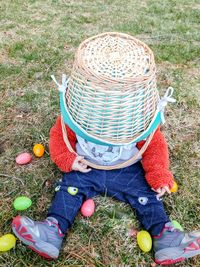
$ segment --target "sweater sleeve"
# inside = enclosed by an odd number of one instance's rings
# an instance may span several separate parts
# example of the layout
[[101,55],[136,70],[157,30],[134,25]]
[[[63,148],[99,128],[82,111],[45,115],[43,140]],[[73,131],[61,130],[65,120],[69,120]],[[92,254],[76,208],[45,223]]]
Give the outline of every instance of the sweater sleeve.
[[[173,185],[173,176],[169,169],[169,155],[167,143],[163,135],[160,130],[160,126],[156,131],[149,145],[146,150],[142,156],[142,163],[145,173],[145,177],[148,183],[153,189],[157,189],[164,186],[168,185],[170,189]],[[143,146],[144,142],[145,141],[141,141],[136,145],[139,149]]]
[[[68,149],[63,139],[62,129],[61,122],[61,117],[59,116],[54,126],[51,128],[50,133],[50,143],[49,141],[50,156],[52,160],[58,167],[62,172],[70,172],[72,167],[72,165],[76,157],[76,155],[68,150]],[[74,132],[67,126],[66,127],[66,128],[69,140],[72,147],[75,151],[76,141],[76,136]]]

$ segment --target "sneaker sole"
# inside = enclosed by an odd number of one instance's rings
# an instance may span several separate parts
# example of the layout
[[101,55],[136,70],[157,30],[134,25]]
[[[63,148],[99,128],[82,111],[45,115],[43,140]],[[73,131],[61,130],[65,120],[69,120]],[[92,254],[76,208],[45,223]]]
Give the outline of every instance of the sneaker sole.
[[42,241],[32,233],[30,234],[27,230],[25,226],[21,223],[21,218],[22,217],[18,216],[14,218],[12,224],[12,229],[14,233],[24,244],[28,245],[28,248],[32,249],[34,251],[41,256],[45,258],[50,260],[57,259],[59,254],[59,250],[57,248],[50,244],[46,242]]
[[[195,241],[197,242],[191,242],[186,248],[182,249],[178,247],[179,248],[169,248],[161,250],[157,253],[155,255],[155,261],[156,263],[164,266],[177,263],[179,262],[183,262],[186,259],[196,256],[200,254],[200,238],[199,238]],[[177,257],[174,255],[175,256],[170,259],[165,259],[161,260],[164,256],[165,255],[173,255],[174,253],[178,253]],[[178,251],[178,252],[175,251],[179,250]]]

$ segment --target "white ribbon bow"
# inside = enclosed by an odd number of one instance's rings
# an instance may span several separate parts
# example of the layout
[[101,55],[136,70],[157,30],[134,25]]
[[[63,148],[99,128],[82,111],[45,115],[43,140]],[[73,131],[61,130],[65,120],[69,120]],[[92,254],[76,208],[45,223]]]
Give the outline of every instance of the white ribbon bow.
[[68,80],[66,74],[62,74],[62,84],[59,84],[55,78],[55,76],[53,75],[51,75],[52,80],[55,82],[58,87],[58,90],[63,93],[66,91],[68,83]]
[[172,87],[169,87],[166,92],[165,94],[160,100],[158,104],[158,108],[161,113],[161,120],[164,125],[165,121],[164,112],[166,105],[167,107],[168,102],[175,103],[176,101],[176,99],[172,98],[172,97],[174,90]]

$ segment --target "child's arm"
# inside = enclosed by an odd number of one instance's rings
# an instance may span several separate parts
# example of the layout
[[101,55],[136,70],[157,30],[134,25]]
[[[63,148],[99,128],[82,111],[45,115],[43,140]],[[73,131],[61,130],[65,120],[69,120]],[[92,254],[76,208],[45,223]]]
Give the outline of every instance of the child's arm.
[[[170,189],[173,185],[173,176],[171,172],[169,170],[169,156],[167,143],[163,135],[160,130],[160,126],[156,131],[149,145],[144,153],[142,157],[142,164],[145,172],[145,176],[148,183],[151,187],[152,188],[156,190],[163,187],[168,186]],[[144,141],[142,141],[137,144],[137,147],[140,149],[144,143]]]
[[[62,172],[69,172],[72,170],[72,166],[76,158],[75,154],[69,151],[63,139],[61,123],[61,117],[59,116],[54,126],[51,128],[50,133],[50,144],[49,142],[50,155],[52,160],[58,167]],[[68,127],[66,126],[68,137],[71,145],[74,150],[75,150],[76,142],[76,136],[74,132]]]

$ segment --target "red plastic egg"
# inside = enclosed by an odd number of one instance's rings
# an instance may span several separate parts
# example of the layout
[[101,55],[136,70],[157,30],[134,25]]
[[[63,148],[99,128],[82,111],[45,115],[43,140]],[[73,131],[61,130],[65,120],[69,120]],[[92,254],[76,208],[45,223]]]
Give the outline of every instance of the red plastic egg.
[[19,154],[16,158],[16,163],[20,165],[29,164],[27,163],[31,162],[32,158],[32,155],[29,153],[26,152],[24,153]]
[[85,201],[81,207],[81,214],[86,217],[88,217],[92,216],[92,215],[94,212],[95,208],[95,204],[93,200],[94,199],[89,199]]

